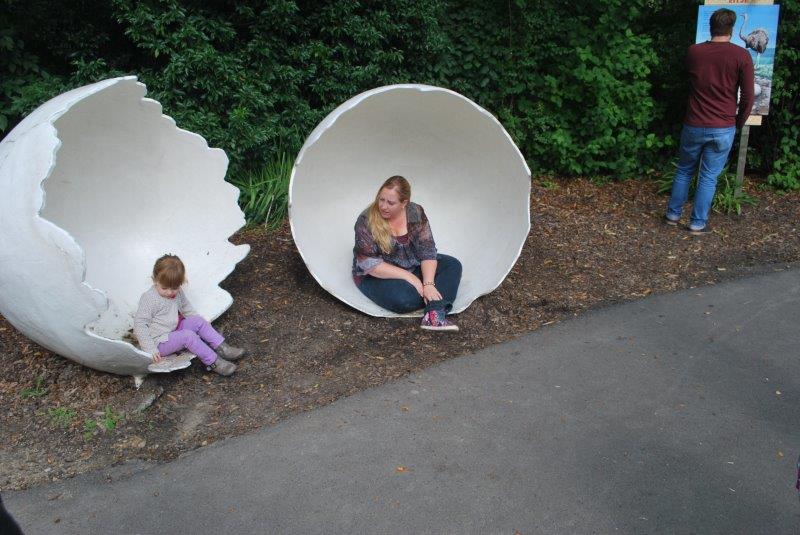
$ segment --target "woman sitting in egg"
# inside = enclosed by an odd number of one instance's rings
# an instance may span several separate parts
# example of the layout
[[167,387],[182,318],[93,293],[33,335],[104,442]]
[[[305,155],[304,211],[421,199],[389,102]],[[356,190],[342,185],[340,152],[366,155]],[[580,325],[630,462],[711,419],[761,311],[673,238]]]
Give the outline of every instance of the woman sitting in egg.
[[425,308],[421,325],[421,329],[441,331],[457,331],[458,327],[447,319],[457,294],[463,266],[456,258],[438,253],[426,214],[421,206],[410,201],[411,189],[409,182],[402,176],[396,175],[387,179],[379,189],[373,202],[359,216],[355,225],[355,241],[352,273],[354,281],[362,293],[381,307],[396,313],[406,313]]

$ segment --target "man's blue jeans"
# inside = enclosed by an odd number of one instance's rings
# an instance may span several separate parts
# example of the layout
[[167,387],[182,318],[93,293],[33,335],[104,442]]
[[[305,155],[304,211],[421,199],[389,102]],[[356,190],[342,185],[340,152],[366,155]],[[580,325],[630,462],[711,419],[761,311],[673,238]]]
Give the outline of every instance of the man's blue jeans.
[[690,223],[690,229],[697,230],[705,228],[715,192],[717,179],[725,166],[735,136],[735,127],[715,128],[697,127],[684,125],[681,136],[678,167],[674,177],[667,213],[669,219],[676,221],[680,218],[683,207],[687,199],[691,181],[699,164],[698,183]]
[[[437,254],[438,263],[434,281],[436,287],[444,299],[436,301],[431,301],[426,305],[414,286],[404,280],[398,279],[382,279],[366,275],[359,286],[360,291],[378,305],[393,312],[400,313],[408,313],[424,307],[425,311],[436,310],[449,313],[456,296],[461,279],[462,269],[461,263],[455,258],[447,255]],[[422,278],[420,266],[411,270],[417,277]]]

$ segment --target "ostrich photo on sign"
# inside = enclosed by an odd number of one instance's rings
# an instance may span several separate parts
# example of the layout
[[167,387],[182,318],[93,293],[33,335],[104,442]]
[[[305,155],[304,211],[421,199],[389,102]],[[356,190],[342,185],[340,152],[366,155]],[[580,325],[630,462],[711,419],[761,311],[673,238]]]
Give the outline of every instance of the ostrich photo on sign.
[[752,57],[755,73],[755,101],[750,115],[768,115],[773,75],[773,69],[777,40],[777,34],[780,6],[776,5],[730,4],[707,4],[699,7],[696,38],[696,43],[704,42],[711,39],[709,24],[709,19],[714,12],[722,7],[735,11],[737,18],[732,37],[730,42],[748,50]]

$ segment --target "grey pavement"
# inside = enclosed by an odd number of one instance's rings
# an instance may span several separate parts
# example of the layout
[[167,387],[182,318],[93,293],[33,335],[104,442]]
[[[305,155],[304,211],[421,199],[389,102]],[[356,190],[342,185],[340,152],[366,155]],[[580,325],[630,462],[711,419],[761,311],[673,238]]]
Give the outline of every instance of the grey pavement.
[[800,533],[800,503],[793,486],[800,439],[800,272],[796,269],[660,296],[591,312],[468,356],[454,359],[397,382],[369,390],[248,435],[219,442],[164,465],[122,466],[108,482],[104,471],[29,490],[4,494],[8,507],[28,533],[139,533],[143,534],[232,533]]

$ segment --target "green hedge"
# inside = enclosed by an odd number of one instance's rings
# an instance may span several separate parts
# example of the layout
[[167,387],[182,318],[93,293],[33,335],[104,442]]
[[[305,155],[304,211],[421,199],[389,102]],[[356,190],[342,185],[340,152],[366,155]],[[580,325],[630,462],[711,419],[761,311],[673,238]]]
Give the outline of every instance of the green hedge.
[[[686,99],[682,57],[693,38],[698,2],[683,0],[599,0],[566,5],[556,0],[489,2],[473,0],[342,0],[310,1],[92,0],[42,1],[0,0],[0,131],[6,132],[23,116],[45,100],[69,88],[121,74],[136,74],[181,127],[197,132],[228,153],[235,177],[260,169],[282,151],[294,153],[317,123],[337,105],[359,92],[381,85],[405,82],[428,83],[452,88],[497,114],[537,173],[619,177],[642,176],[671,158]],[[800,73],[797,40],[798,0],[783,1],[771,114],[764,126],[753,130],[750,167],[770,175],[770,183],[781,188],[798,188],[799,167],[797,90]]]
[[770,114],[763,128],[755,129],[755,148],[759,157],[758,161],[769,173],[769,183],[778,189],[795,190],[800,189],[800,104],[800,13],[800,0],[786,0],[781,3],[781,21],[778,32],[779,44],[776,55]]

